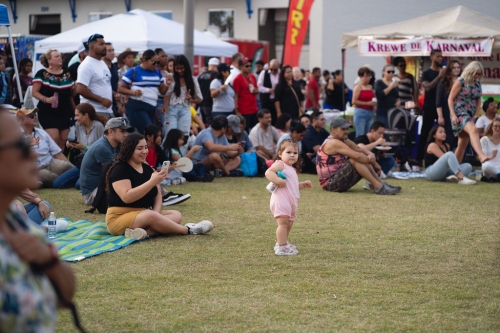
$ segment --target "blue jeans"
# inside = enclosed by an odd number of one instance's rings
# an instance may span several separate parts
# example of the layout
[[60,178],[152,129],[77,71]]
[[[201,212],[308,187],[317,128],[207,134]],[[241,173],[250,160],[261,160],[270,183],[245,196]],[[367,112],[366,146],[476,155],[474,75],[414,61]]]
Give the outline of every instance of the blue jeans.
[[135,127],[140,134],[143,134],[146,126],[153,124],[155,124],[155,115],[157,111],[157,107],[142,101],[135,100],[130,98],[126,105],[126,115],[130,122],[131,126]]
[[377,158],[377,162],[380,166],[383,172],[386,174],[390,171],[395,164],[395,160],[394,157],[390,156],[385,156],[385,157],[378,159]]
[[430,166],[426,168],[425,172],[428,180],[433,181],[441,181],[445,180],[448,176],[452,175],[456,175],[461,170],[464,176],[464,177],[468,176],[472,170],[472,166],[468,163],[466,163],[459,165],[457,160],[453,152],[447,152],[440,157],[435,163]]
[[52,187],[55,188],[61,189],[73,187],[79,179],[80,175],[80,171],[77,167],[73,167],[63,173],[54,180]]
[[222,112],[212,111],[212,119],[216,117],[217,116],[223,116],[227,118],[227,116],[234,114],[234,112],[230,111],[232,112]]
[[201,163],[198,163],[193,165],[193,169],[189,172],[185,172],[181,175],[188,181],[195,181],[205,176],[206,172],[206,170],[205,165]]
[[[38,208],[38,205],[32,203],[23,204],[28,216],[29,219],[37,224],[41,224],[42,223],[44,219],[42,217]],[[49,210],[51,210],[51,206],[50,205],[47,201],[43,201],[49,208]]]
[[157,100],[157,115],[160,123],[161,123],[162,135],[163,139],[166,135],[165,128],[165,116],[162,111],[163,109],[164,101],[163,97]]
[[374,121],[374,115],[373,111],[368,110],[359,108],[355,108],[354,115],[354,121],[356,132],[356,137],[363,135],[370,132],[370,128]]
[[165,121],[170,123],[166,125],[165,131],[167,136],[170,129],[178,129],[182,131],[185,135],[189,136],[191,121],[191,115],[190,108],[191,107],[179,104],[174,105],[169,105],[168,110],[165,116]]

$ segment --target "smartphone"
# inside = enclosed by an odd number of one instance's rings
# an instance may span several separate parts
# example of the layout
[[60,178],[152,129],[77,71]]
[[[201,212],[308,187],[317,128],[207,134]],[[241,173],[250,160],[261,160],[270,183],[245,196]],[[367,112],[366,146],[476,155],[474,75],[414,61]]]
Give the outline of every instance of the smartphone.
[[164,169],[168,171],[168,169],[170,165],[170,161],[164,161],[162,165],[162,169]]
[[78,143],[78,140],[75,138],[68,138],[68,140],[67,138],[68,142],[73,143]]
[[239,141],[241,142],[238,142],[242,148],[243,147],[246,145],[246,141]]

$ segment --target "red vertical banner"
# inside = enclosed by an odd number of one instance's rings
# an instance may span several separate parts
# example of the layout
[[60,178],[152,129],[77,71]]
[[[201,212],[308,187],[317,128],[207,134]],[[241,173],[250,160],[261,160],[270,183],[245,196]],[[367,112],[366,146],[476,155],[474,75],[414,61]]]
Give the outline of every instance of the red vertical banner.
[[288,14],[284,44],[282,64],[286,64],[293,67],[299,65],[300,54],[309,24],[309,14],[314,0],[290,0]]

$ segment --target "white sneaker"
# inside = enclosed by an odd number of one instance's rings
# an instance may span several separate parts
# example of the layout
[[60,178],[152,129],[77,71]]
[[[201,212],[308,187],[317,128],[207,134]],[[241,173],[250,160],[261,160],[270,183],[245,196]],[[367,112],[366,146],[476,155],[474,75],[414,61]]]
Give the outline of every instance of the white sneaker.
[[[57,219],[56,222],[56,232],[58,232],[65,231],[68,227],[69,223],[65,220],[61,219]],[[41,226],[44,226],[48,228],[48,221],[46,220],[41,223]]]
[[292,255],[296,255],[298,254],[298,250],[296,249],[292,249],[290,245],[288,244],[284,245],[278,246],[278,249],[274,251],[276,255],[288,255],[286,256]]
[[475,180],[472,180],[467,177],[464,176],[463,179],[459,180],[458,183],[458,184],[463,185],[473,185],[477,183]]
[[132,229],[129,228],[125,229],[124,237],[129,238],[131,238],[137,240],[142,240],[146,238],[148,236],[146,230],[145,230],[141,228],[136,228]]
[[197,235],[204,234],[209,232],[214,229],[213,223],[207,220],[205,220],[193,225],[193,224],[188,223],[187,225],[190,229],[190,234]]
[[379,178],[382,179],[384,179],[388,177],[386,175],[382,170]]
[[455,175],[451,175],[447,177],[446,178],[446,182],[457,183],[459,182],[458,176],[457,178]]

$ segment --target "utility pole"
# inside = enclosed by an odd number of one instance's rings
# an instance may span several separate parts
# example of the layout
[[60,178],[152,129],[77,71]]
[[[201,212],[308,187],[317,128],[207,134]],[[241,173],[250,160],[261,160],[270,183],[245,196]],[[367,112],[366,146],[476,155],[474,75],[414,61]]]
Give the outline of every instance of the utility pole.
[[194,8],[195,0],[184,0],[184,54],[188,60],[193,69],[194,61]]

